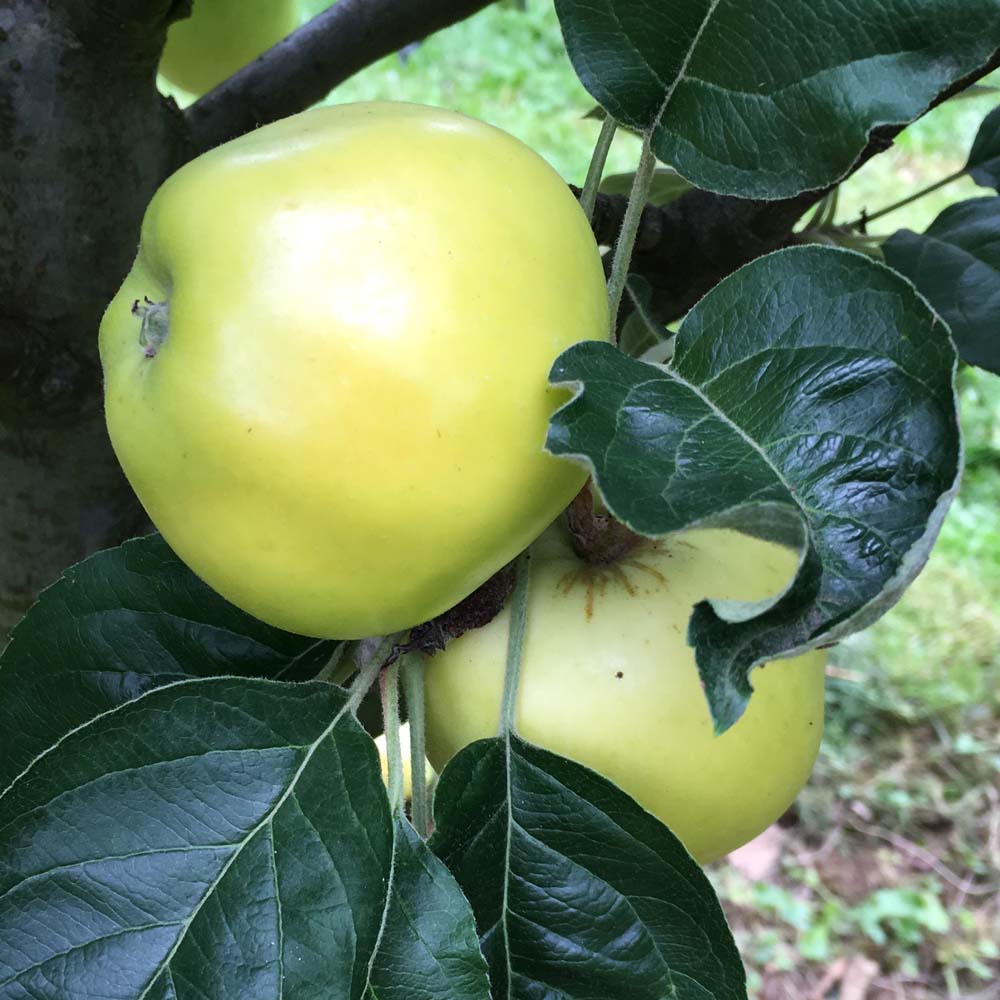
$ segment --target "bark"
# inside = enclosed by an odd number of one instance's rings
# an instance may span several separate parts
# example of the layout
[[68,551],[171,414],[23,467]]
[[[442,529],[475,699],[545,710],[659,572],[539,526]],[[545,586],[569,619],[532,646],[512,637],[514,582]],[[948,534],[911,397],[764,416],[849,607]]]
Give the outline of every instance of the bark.
[[321,100],[333,87],[382,57],[468,16],[489,5],[493,0],[340,0],[189,108],[187,114],[195,144],[203,150],[294,113]]
[[117,289],[135,254],[138,219],[158,183],[188,154],[183,121],[176,109],[156,95],[155,67],[169,21],[179,10],[171,0],[105,2],[98,14],[93,3],[4,0],[0,10],[0,485],[0,640],[41,587],[55,580],[62,569],[96,549],[117,542],[141,523],[139,512],[118,468],[104,432],[95,333],[104,306]]
[[[148,526],[115,461],[104,428],[96,334],[102,312],[134,260],[143,209],[160,183],[201,148],[274,118],[303,109],[366,63],[484,7],[487,0],[343,0],[310,25],[184,115],[156,91],[156,69],[169,23],[190,11],[191,0],[0,0],[0,644],[37,594],[71,564]],[[202,147],[191,135],[197,126]]]

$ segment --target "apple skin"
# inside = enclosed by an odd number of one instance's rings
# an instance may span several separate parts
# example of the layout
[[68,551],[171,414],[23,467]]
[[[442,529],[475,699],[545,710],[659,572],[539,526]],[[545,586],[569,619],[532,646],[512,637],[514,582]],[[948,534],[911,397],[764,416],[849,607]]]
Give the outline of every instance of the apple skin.
[[[527,621],[515,726],[522,738],[591,767],[612,780],[672,829],[700,864],[716,859],[756,837],[788,808],[808,778],[817,755],[823,729],[825,652],[817,651],[763,665],[751,673],[754,692],[744,716],[723,735],[716,737],[686,632],[693,604],[706,597],[756,602],[781,592],[794,574],[798,557],[790,550],[730,530],[694,530],[643,544],[612,566],[587,565],[574,554],[562,530],[552,529],[533,547]],[[510,612],[506,609],[487,626],[467,633],[425,661],[427,756],[438,772],[467,743],[497,734]]]
[[[403,795],[405,800],[412,799],[413,777],[411,756],[410,727],[408,722],[400,725],[399,734],[402,761],[403,781]],[[389,769],[386,735],[383,733],[374,738],[379,755],[383,782],[388,785]],[[436,778],[434,770],[427,764],[425,772],[426,784],[430,785]]]
[[[100,336],[108,430],[119,461],[151,519],[181,560],[225,598],[269,624],[309,636],[348,639],[391,634],[431,619],[454,606],[533,541],[584,485],[585,469],[543,450],[550,416],[570,395],[547,381],[553,361],[576,341],[608,337],[608,306],[599,250],[584,214],[566,184],[544,160],[511,135],[455,112],[409,104],[371,103],[319,108],[254,131],[189,162],[165,182],[147,208],[136,263],[102,320]],[[145,328],[156,310],[155,338]]]
[[212,89],[297,28],[300,20],[295,0],[195,0],[191,16],[173,23],[168,30],[167,39],[158,70],[170,83],[196,96],[200,96]]

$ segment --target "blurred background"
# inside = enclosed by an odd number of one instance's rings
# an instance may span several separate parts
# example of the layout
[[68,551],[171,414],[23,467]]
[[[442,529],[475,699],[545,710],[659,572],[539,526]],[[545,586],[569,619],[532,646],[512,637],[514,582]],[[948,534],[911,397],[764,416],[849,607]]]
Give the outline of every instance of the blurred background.
[[[876,626],[834,649],[829,670],[826,741],[813,779],[791,812],[765,836],[711,869],[749,969],[752,995],[762,1000],[1000,998],[1000,379],[968,368],[958,378],[967,463],[963,485],[927,567],[899,605]],[[328,103],[387,98],[457,108],[507,130],[537,150],[570,182],[582,184],[599,125],[585,117],[594,104],[572,73],[550,0],[507,1],[371,67],[331,93]],[[1000,101],[1000,91],[986,87],[932,111],[848,181],[840,191],[835,218],[844,221],[887,205],[962,168],[980,120]],[[963,178],[873,223],[872,232],[925,228],[947,203],[987,193]],[[638,139],[619,132],[607,171],[629,171],[637,161]],[[301,0],[304,19],[328,6],[327,0]]]

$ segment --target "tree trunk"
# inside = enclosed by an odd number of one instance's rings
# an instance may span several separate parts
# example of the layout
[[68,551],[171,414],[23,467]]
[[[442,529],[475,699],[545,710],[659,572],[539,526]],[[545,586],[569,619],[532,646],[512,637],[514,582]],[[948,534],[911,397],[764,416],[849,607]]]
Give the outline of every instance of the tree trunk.
[[156,91],[155,74],[168,23],[183,9],[175,0],[119,0],[98,5],[84,0],[0,0],[0,642],[41,588],[55,580],[63,569],[92,551],[116,543],[143,523],[140,511],[117,466],[104,430],[96,336],[101,314],[132,263],[144,207],[162,179],[189,155],[183,116]]
[[425,35],[470,16],[491,0],[341,0],[184,113],[156,90],[156,71],[169,23],[190,13],[191,0],[0,0],[0,645],[37,594],[71,564],[146,527],[146,521],[116,463],[104,428],[97,332],[101,315],[133,262],[144,208],[161,182],[184,162],[220,141],[310,105],[358,69]]

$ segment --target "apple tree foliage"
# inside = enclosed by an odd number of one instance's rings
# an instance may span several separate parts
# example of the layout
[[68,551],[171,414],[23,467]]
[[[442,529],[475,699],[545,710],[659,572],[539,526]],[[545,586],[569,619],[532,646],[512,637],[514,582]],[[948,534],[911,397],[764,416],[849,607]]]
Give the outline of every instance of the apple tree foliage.
[[[356,718],[357,697],[329,679],[341,647],[273,630],[232,607],[199,582],[154,534],[90,557],[45,592],[14,632],[0,665],[0,1000],[666,1000],[736,1000],[747,995],[741,962],[708,879],[669,831],[603,777],[506,734],[465,748],[439,778],[429,840],[386,798],[374,745]],[[725,524],[798,546],[798,574],[781,595],[754,607],[703,600],[688,630],[717,729],[734,724],[752,695],[746,678],[753,664],[832,642],[872,622],[897,600],[925,562],[959,479],[961,450],[953,385],[957,361],[1000,372],[1000,110],[985,119],[965,168],[990,193],[949,207],[923,234],[901,231],[872,253],[804,244],[759,257],[716,284],[670,333],[642,274],[629,279],[629,323],[645,324],[649,337],[623,334],[621,347],[585,342],[564,353],[550,375],[573,395],[552,420],[547,448],[587,466],[609,510],[636,532],[655,536],[697,524]],[[645,136],[659,163],[650,203],[659,208],[699,192],[774,203],[832,188],[868,154],[878,130],[899,129],[982,75],[1000,49],[1000,0],[786,0],[555,0],[570,57],[583,83],[609,116]],[[631,177],[607,178],[605,193],[627,192]],[[671,351],[645,353],[669,335]]]

